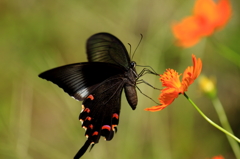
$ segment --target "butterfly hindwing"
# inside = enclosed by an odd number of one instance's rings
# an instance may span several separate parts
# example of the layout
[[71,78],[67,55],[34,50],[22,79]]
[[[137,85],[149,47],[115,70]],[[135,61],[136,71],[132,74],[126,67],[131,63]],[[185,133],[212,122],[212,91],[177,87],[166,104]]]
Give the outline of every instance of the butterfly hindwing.
[[123,79],[120,74],[111,78],[106,80],[97,86],[95,90],[83,101],[82,105],[83,109],[78,119],[82,122],[82,127],[86,129],[85,135],[88,139],[83,146],[78,152],[75,157],[81,157],[85,152],[90,144],[98,143],[100,136],[103,136],[107,140],[111,140],[113,137],[119,120],[120,110],[121,94],[123,89],[124,83]]
[[110,63],[123,67],[127,70],[130,66],[130,58],[126,49],[120,40],[114,36],[110,34],[106,33],[99,33],[90,37],[87,41],[87,53],[89,62],[103,62]]

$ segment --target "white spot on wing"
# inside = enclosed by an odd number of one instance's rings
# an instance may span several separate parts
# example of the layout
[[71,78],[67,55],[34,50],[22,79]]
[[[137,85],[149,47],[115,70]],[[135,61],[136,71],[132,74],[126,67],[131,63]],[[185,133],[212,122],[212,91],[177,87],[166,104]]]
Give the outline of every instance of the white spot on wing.
[[85,99],[83,98],[86,98],[89,94],[88,88],[85,88],[78,91],[78,92],[74,94],[73,98],[77,99],[75,100],[80,100],[81,101]]

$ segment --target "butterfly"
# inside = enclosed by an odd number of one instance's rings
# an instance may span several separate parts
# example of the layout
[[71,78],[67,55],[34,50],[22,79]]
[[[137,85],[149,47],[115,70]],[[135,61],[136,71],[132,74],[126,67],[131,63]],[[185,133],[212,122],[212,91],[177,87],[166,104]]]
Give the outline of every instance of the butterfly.
[[74,98],[82,102],[82,110],[79,116],[79,119],[82,123],[82,127],[86,130],[85,135],[87,139],[84,145],[80,149],[75,156],[74,159],[80,158],[86,151],[91,144],[91,150],[95,143],[99,142],[100,137],[103,136],[108,141],[114,137],[114,133],[117,132],[117,126],[119,122],[121,103],[121,96],[123,89],[125,92],[126,98],[133,111],[136,107],[138,102],[136,88],[137,81],[140,76],[143,75],[146,70],[141,72],[141,74],[137,74],[135,67],[136,63],[130,60],[129,54],[121,41],[116,37],[108,33],[98,33],[91,36],[87,41],[86,47],[88,62],[76,63],[63,66],[51,69],[40,74],[39,77],[52,82],[57,85]]

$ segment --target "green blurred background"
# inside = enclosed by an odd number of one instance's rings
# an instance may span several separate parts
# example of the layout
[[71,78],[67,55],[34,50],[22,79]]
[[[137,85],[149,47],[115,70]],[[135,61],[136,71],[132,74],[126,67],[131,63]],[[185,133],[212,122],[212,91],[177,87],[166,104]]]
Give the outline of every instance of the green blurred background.
[[[191,48],[183,49],[175,46],[170,24],[191,14],[194,4],[193,0],[154,0],[150,1],[146,0],[88,0],[84,1],[78,0],[69,1],[65,0],[48,1],[24,0],[0,0],[0,70],[1,78],[0,89],[1,93],[0,100],[0,159],[65,159],[72,158],[85,141],[84,131],[78,119],[81,108],[81,103],[71,98],[58,87],[50,82],[40,79],[38,74],[51,68],[67,64],[87,61],[86,56],[85,44],[88,37],[99,32],[108,32],[118,37],[125,45],[129,51],[128,42],[135,49],[142,33],[144,37],[133,59],[140,65],[150,65],[158,72],[162,74],[166,68],[172,68],[182,73],[186,67],[192,65],[191,53],[201,58],[203,62],[202,74],[215,77],[217,81],[218,96],[222,102],[230,123],[236,136],[240,137],[240,97],[240,64],[239,60],[240,52],[240,0],[231,1],[233,9],[233,15],[226,27]],[[229,159],[235,159],[233,152],[225,135],[205,121],[182,95],[163,111],[152,113],[143,110],[156,104],[138,92],[139,103],[136,110],[132,111],[123,94],[120,121],[118,128],[118,132],[110,142],[105,142],[102,137],[89,154],[87,151],[83,158],[102,159],[130,159],[134,158],[143,159],[204,159],[220,154]],[[214,121],[219,123],[218,117],[210,100],[201,93],[197,81],[189,89],[187,93],[192,100]],[[157,100],[159,92],[146,85],[138,85],[144,93]],[[147,75],[142,78],[160,89],[161,85],[158,77],[151,75]]]

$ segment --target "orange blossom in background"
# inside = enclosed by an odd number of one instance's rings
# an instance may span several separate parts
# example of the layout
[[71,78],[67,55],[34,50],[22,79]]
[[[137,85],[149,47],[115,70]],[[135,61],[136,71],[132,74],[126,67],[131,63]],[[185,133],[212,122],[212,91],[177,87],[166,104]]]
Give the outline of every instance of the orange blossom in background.
[[226,24],[230,18],[231,14],[231,6],[229,0],[197,0],[194,7],[193,11],[193,15],[189,16],[185,18],[180,22],[172,25],[172,30],[174,35],[177,40],[177,45],[184,47],[190,47],[194,45],[199,42],[200,39],[205,36],[208,36],[214,33],[215,30],[221,28],[226,25]]

